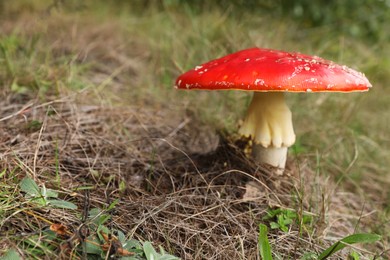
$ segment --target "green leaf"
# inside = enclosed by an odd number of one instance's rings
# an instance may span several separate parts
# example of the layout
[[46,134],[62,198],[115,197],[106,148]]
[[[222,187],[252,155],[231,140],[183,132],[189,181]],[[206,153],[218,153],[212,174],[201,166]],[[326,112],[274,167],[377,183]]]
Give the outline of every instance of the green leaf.
[[42,195],[46,198],[58,198],[58,193],[56,191],[49,189],[45,189],[47,188],[43,189],[42,190]]
[[120,241],[122,245],[125,244],[126,240],[126,236],[125,235],[122,231],[118,230],[117,231],[117,236],[119,241]]
[[276,216],[281,213],[281,209],[279,208],[277,209],[271,210],[271,209],[266,212],[266,216],[265,216],[261,219],[266,220],[272,219]]
[[270,222],[270,225],[271,229],[279,229],[280,227],[280,225],[278,223],[274,222]]
[[100,214],[101,210],[98,208],[92,208],[89,212],[89,216],[87,217],[91,219],[94,218],[99,214]]
[[283,225],[284,226],[280,226],[280,228],[283,232],[287,233],[289,229],[288,228],[287,226]]
[[350,254],[348,259],[353,260],[360,260],[360,258],[358,253],[354,251],[353,250]]
[[381,235],[371,234],[354,234],[349,236],[348,236],[335,243],[324,251],[322,252],[318,258],[320,260],[328,258],[330,256],[336,252],[350,245],[358,243],[372,243],[377,241],[381,239]]
[[130,256],[132,257],[121,257],[120,260],[137,260],[141,259],[136,257]]
[[123,248],[128,249],[126,250],[133,251],[134,249],[141,250],[143,249],[142,245],[139,241],[134,239],[129,239],[131,240],[127,240],[123,245]]
[[96,218],[93,222],[97,225],[100,226],[104,224],[106,222],[111,218],[111,216],[106,214],[102,214]]
[[106,234],[108,234],[106,235],[111,234],[111,232],[106,226],[102,225],[98,225],[97,232],[97,236],[99,237],[100,241],[105,241],[103,236],[102,233]]
[[99,247],[100,243],[99,239],[95,236],[89,236],[86,241],[85,248],[87,254],[91,254],[100,255],[102,251],[101,247],[100,246]]
[[146,241],[145,243],[144,241],[143,247],[144,253],[147,260],[154,260],[158,259],[159,255],[155,250],[150,242]]
[[119,199],[114,200],[109,206],[108,205],[107,211],[112,210],[114,207],[115,209],[115,206],[119,203]]
[[11,249],[9,250],[8,250],[6,254],[2,257],[1,256],[1,260],[20,260],[22,259],[18,253],[17,253],[15,249]]
[[260,255],[263,260],[272,260],[271,248],[268,240],[267,235],[268,229],[267,231],[267,226],[263,224],[259,224],[259,231],[258,244],[260,252]]
[[69,209],[77,209],[77,206],[71,202],[66,201],[62,200],[48,200],[48,204],[50,204],[50,205],[58,208]]
[[317,260],[318,258],[317,254],[316,254],[312,252],[307,252],[303,254],[302,258],[299,259],[301,260]]
[[180,260],[180,258],[167,254],[165,254],[161,256],[157,259],[160,260]]
[[29,178],[30,177],[25,177],[20,183],[19,185],[22,191],[26,193],[30,196],[34,197],[39,196],[41,196],[41,194],[40,190],[38,186],[33,179]]
[[4,176],[6,173],[6,169],[5,169],[1,172],[0,173],[0,178]]
[[160,251],[160,255],[161,255],[159,258],[159,260],[179,260],[181,259],[177,257],[169,254],[167,253],[166,252],[163,248],[162,246],[159,246]]
[[35,198],[31,199],[31,201],[38,204],[42,206],[46,206],[47,204],[47,202],[45,198],[43,197],[33,197]]

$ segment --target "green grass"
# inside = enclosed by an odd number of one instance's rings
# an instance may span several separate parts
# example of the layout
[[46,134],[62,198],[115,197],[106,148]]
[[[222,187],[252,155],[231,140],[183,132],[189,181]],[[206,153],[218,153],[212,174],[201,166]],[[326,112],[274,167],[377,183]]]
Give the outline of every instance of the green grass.
[[[287,98],[291,108],[299,141],[295,152],[291,151],[289,156],[307,164],[321,176],[327,176],[341,188],[357,194],[369,203],[376,202],[383,212],[377,223],[371,223],[366,227],[357,224],[357,228],[379,233],[385,238],[390,234],[388,224],[390,207],[389,178],[390,134],[389,91],[390,77],[390,48],[387,40],[390,32],[386,31],[374,42],[344,34],[334,30],[334,24],[313,28],[303,27],[292,19],[279,16],[275,13],[243,16],[239,9],[210,7],[207,11],[200,12],[185,5],[175,4],[157,7],[152,4],[144,8],[139,2],[133,6],[122,2],[119,7],[102,2],[86,1],[86,6],[79,6],[75,1],[69,1],[47,14],[50,2],[17,1],[6,5],[3,20],[11,21],[12,14],[19,14],[18,18],[0,31],[0,92],[7,96],[18,94],[32,96],[41,101],[53,96],[60,98],[85,88],[93,93],[90,103],[114,106],[150,106],[159,109],[174,110],[192,114],[202,122],[229,133],[234,133],[250,100],[250,95],[242,92],[226,92],[177,91],[173,89],[175,78],[181,73],[201,63],[241,49],[256,46],[318,55],[355,68],[366,73],[374,87],[368,93],[348,94],[289,94]],[[30,192],[32,184],[19,186],[21,190],[30,195],[28,200],[19,193],[18,186],[31,171],[30,166],[23,165],[23,158],[6,163],[15,167],[0,169],[1,187],[0,219],[32,209],[38,205],[50,207],[59,202],[75,220],[81,212],[72,211],[70,191],[48,194],[38,189],[39,195],[33,204]],[[58,242],[53,234],[39,233],[12,239],[12,244],[26,251],[27,255],[37,259],[53,256]],[[286,231],[292,225],[296,227],[299,216],[295,211],[279,211],[272,216],[276,221],[269,226]],[[54,177],[46,186],[62,190],[59,165],[55,164]],[[39,131],[43,123],[37,120],[26,124],[26,131]],[[136,249],[158,254],[147,246],[139,244]],[[28,225],[31,230],[40,230],[38,221]],[[307,224],[314,230],[316,220]],[[53,158],[58,163],[58,150]],[[33,25],[24,30],[26,22]],[[9,250],[0,248],[0,254]],[[67,196],[58,200],[60,194]]]

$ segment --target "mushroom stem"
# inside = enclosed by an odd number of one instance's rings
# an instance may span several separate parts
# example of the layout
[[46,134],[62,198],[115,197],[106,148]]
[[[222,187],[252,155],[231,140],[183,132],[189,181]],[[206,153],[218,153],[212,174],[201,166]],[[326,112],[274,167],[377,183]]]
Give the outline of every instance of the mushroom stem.
[[260,163],[265,163],[271,165],[280,169],[281,170],[276,172],[279,173],[283,173],[284,168],[285,168],[287,156],[287,152],[288,148],[286,147],[282,147],[278,148],[272,147],[265,148],[260,144],[253,144],[252,149],[252,156],[255,160],[256,161]]
[[287,153],[287,148],[295,142],[295,136],[293,128],[291,112],[285,102],[284,94],[281,92],[255,92],[251,103],[248,109],[246,117],[243,124],[239,130],[239,133],[247,137],[251,137],[254,143],[252,150],[252,154],[255,160],[260,163],[264,163],[283,169],[285,168]]

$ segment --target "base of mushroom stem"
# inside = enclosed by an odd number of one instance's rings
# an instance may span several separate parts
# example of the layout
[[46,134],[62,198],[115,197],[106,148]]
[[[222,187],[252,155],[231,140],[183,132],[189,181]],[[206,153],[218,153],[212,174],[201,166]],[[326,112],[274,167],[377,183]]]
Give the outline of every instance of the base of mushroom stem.
[[255,145],[253,145],[252,150],[252,155],[255,160],[260,163],[265,163],[277,168],[278,168],[277,172],[278,174],[282,174],[285,168],[287,156],[287,147],[283,147],[279,148],[271,147],[266,148],[259,144]]

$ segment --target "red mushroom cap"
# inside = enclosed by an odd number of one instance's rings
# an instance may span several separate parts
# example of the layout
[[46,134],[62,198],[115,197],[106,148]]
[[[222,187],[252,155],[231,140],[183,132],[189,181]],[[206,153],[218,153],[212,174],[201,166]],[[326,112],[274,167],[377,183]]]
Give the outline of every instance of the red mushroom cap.
[[339,65],[331,61],[326,60],[319,57],[268,49],[252,48],[237,52],[203,64],[192,69],[178,77],[176,81],[175,87],[179,89],[193,89],[216,90],[231,89],[253,91],[276,91],[299,92],[339,92],[366,91],[372,86],[363,73],[358,72],[345,66]]

